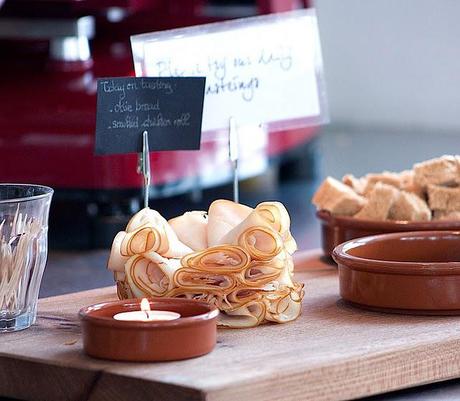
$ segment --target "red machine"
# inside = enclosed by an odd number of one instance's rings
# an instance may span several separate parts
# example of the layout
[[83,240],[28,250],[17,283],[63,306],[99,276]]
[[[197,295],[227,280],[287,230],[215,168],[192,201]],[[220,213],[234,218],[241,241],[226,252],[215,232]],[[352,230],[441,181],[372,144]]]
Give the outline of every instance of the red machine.
[[[6,0],[0,8],[0,86],[1,90],[0,117],[0,146],[3,154],[0,160],[0,182],[34,182],[49,185],[56,189],[56,200],[80,199],[96,207],[117,199],[117,193],[126,199],[126,192],[138,195],[142,180],[136,172],[137,155],[94,156],[94,139],[96,96],[96,78],[106,76],[125,76],[134,75],[129,39],[131,34],[205,23],[220,20],[294,8],[295,1],[263,1],[234,4],[228,1],[180,0]],[[164,152],[151,154],[154,188],[152,195],[158,197],[187,191],[197,186],[208,187],[224,183],[230,179],[225,141],[210,137],[204,139],[200,152]],[[305,142],[315,134],[312,128],[283,133],[282,137],[274,133],[269,136],[268,144],[242,156],[241,164],[243,172],[246,158],[253,166],[255,157],[267,159]],[[259,162],[259,169],[248,169],[245,177],[260,173],[264,164]]]

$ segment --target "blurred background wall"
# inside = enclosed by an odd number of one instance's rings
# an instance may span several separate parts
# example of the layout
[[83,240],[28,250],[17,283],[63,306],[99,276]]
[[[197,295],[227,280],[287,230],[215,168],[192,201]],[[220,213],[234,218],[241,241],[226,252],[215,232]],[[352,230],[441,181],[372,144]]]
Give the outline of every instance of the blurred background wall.
[[317,9],[323,52],[332,125],[366,129],[379,127],[386,130],[429,132],[433,134],[444,131],[460,132],[460,0],[316,0],[315,5]]

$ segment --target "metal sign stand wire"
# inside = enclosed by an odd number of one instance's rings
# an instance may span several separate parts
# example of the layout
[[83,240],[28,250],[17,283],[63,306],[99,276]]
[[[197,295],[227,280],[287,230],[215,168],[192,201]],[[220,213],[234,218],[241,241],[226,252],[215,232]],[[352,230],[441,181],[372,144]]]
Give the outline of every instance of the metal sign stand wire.
[[229,126],[229,158],[232,165],[233,175],[233,198],[234,202],[239,203],[239,176],[238,172],[239,150],[239,139],[236,121],[234,117],[230,117]]
[[148,132],[144,131],[142,134],[142,152],[138,156],[138,165],[137,172],[143,175],[143,182],[144,204],[144,208],[149,208],[149,189],[151,181],[151,175],[150,164],[149,151]]

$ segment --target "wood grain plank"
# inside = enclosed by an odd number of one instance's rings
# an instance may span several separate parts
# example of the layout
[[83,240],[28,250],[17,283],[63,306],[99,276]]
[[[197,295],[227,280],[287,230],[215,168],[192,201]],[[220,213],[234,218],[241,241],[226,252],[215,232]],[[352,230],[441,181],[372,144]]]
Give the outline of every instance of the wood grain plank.
[[316,271],[329,270],[333,271],[336,267],[336,265],[332,258],[324,256],[322,251],[318,249],[309,250],[296,252],[293,256],[294,261],[295,265],[295,271],[299,272],[303,271],[307,271],[311,272]]
[[49,400],[78,401],[86,399],[89,392],[96,377],[96,372],[85,369],[80,369],[59,365],[37,362],[33,362],[29,360],[10,357],[0,356],[0,393],[2,397],[10,397],[15,399],[49,401]]
[[205,401],[205,394],[198,390],[190,388],[174,386],[172,385],[133,378],[120,377],[116,375],[101,372],[99,378],[87,398],[88,401],[123,401],[127,400],[132,401],[174,401],[178,400],[189,401]]
[[[319,252],[298,255],[296,262],[297,277],[306,284],[302,315],[297,321],[283,325],[269,324],[248,330],[219,330],[217,347],[211,354],[190,360],[164,363],[126,363],[97,360],[88,357],[82,352],[81,335],[76,313],[80,308],[89,304],[116,298],[114,287],[95,290],[40,300],[38,324],[28,330],[3,336],[0,345],[0,396],[42,400],[62,399],[67,400],[81,399],[118,401],[147,399],[164,400],[295,400],[302,399],[329,400],[354,398],[452,378],[460,376],[460,317],[433,317],[394,315],[365,311],[346,306],[339,300],[337,271],[335,267],[318,258]],[[32,377],[28,391],[20,388],[20,384]]]

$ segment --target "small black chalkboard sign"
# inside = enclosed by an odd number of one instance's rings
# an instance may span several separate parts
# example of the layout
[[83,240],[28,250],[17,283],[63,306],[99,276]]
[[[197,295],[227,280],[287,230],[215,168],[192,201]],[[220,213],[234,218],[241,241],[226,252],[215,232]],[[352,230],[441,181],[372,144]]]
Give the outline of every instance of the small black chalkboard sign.
[[202,118],[205,84],[205,77],[143,78],[126,77],[122,78],[102,78],[97,81],[97,110],[95,152],[101,155],[140,152],[142,148],[142,133],[147,130],[149,139],[149,147],[151,151],[179,150],[196,150],[200,148]]

